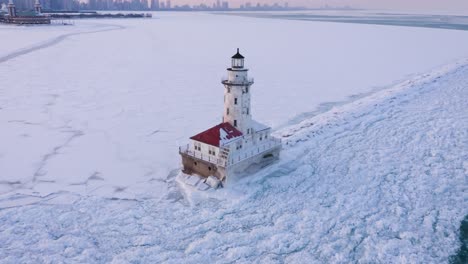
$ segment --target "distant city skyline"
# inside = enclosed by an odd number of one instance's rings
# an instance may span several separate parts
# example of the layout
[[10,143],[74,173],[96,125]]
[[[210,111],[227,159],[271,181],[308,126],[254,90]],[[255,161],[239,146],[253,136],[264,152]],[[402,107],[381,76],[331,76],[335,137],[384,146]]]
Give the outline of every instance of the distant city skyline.
[[[383,0],[288,0],[257,0],[253,1],[245,0],[229,0],[229,6],[234,7],[238,7],[248,2],[252,3],[268,4],[273,5],[274,3],[283,4],[288,2],[290,6],[302,6],[310,8],[318,8],[326,6],[333,7],[343,7],[347,6],[352,8],[369,9],[379,9],[409,11],[422,11],[445,12],[452,12],[468,14],[468,0]],[[216,2],[216,0],[172,0],[172,5],[182,5],[186,4],[191,5],[200,4],[204,4],[209,6]],[[119,1],[133,1],[131,0],[113,0],[114,2]],[[87,2],[90,0],[79,0],[82,2]],[[149,2],[152,0],[146,0]]]
[[[248,3],[253,6],[259,4],[263,5],[266,4],[273,6],[275,3],[283,7],[287,2],[289,7],[296,7],[300,6],[310,8],[322,8],[327,7],[331,8],[344,7],[359,9],[377,9],[392,11],[409,11],[422,12],[441,13],[468,14],[468,0],[410,0],[412,1],[404,0],[223,0],[220,2],[227,2],[230,8],[237,8]],[[142,7],[147,2],[149,7],[158,0],[40,0],[45,7],[52,6],[64,7],[62,9],[79,8],[78,2],[85,3],[93,2],[96,3],[119,3],[120,6],[133,2],[133,6],[136,6],[134,2],[140,3]],[[171,0],[172,7],[186,5],[195,6],[204,5],[210,7],[217,3],[217,0]],[[15,0],[20,9],[24,6],[30,6],[35,0]],[[159,0],[160,3],[167,3],[167,0]],[[0,3],[5,3],[9,0],[0,0]]]

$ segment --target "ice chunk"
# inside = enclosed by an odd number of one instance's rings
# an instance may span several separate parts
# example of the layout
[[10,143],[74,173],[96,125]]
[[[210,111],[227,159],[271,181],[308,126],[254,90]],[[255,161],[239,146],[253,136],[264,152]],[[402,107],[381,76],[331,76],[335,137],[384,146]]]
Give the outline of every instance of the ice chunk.
[[205,191],[209,189],[210,187],[209,185],[204,182],[199,182],[198,186],[197,184],[197,189],[201,191]]
[[219,187],[220,183],[220,180],[217,178],[213,176],[209,176],[205,182],[211,187],[215,189]]
[[201,180],[201,178],[199,176],[195,175],[193,176],[189,176],[185,181],[185,183],[192,186],[196,186]]

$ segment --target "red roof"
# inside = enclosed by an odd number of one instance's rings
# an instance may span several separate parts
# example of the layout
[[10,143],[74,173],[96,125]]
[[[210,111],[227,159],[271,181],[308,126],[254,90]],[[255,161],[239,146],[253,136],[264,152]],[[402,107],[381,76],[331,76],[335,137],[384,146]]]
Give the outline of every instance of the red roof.
[[[226,140],[233,139],[237,137],[242,136],[243,134],[229,123],[225,122],[215,126],[192,137],[190,139],[208,144],[214,146],[219,147],[220,145],[220,141],[222,140]],[[224,133],[224,138],[221,138],[223,135],[221,135],[221,129],[226,133]]]

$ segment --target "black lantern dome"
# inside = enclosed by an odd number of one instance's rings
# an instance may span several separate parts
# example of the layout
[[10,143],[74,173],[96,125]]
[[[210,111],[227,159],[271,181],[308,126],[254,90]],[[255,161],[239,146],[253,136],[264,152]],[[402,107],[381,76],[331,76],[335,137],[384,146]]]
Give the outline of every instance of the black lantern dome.
[[232,56],[232,68],[243,68],[244,66],[244,56],[239,53],[239,48],[237,48],[237,52],[236,54]]

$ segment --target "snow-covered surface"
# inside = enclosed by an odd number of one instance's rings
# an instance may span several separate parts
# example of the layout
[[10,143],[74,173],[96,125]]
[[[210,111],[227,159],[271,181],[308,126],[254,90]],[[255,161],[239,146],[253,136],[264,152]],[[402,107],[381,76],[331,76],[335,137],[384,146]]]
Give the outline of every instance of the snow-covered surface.
[[265,130],[270,128],[270,127],[255,120],[252,120],[251,122],[253,126],[254,131],[258,132],[261,131]]
[[219,179],[213,176],[209,176],[206,180],[205,182],[212,188],[216,188],[215,189],[219,187],[220,183],[221,183]]
[[288,141],[281,162],[237,183],[232,187],[202,194],[185,187],[179,188],[174,185],[174,176],[167,179],[170,190],[163,199],[127,200],[106,199],[96,196],[82,196],[67,203],[50,201],[67,194],[53,194],[32,205],[0,210],[0,255],[3,262],[59,261],[74,262],[107,262],[124,263],[137,261],[147,263],[253,262],[276,263],[288,262],[327,263],[332,262],[437,263],[445,261],[456,250],[458,223],[468,211],[466,205],[466,185],[468,146],[467,98],[468,68],[465,61],[465,66],[453,67],[416,78],[389,89],[335,108],[309,119],[294,127],[277,132]]
[[121,28],[122,27],[114,24],[97,23],[99,22],[88,23],[87,21],[81,22],[80,20],[79,27],[59,25],[21,26],[0,24],[0,37],[1,41],[0,50],[0,63],[18,56],[26,54],[40,49],[44,49],[54,45],[72,36],[102,32]]
[[[223,86],[218,82],[230,62],[230,57],[238,46],[243,49],[246,61],[257,81],[252,88],[253,97],[252,110],[257,119],[276,128],[296,122],[329,108],[329,102],[346,101],[349,96],[373,91],[420,72],[424,72],[468,55],[468,32],[417,28],[306,22],[271,19],[262,19],[194,13],[172,14],[168,13],[151,19],[119,20],[77,20],[75,27],[64,27],[59,30],[71,29],[71,33],[105,30],[97,33],[67,36],[45,48],[32,50],[25,55],[9,57],[0,63],[2,86],[0,97],[0,114],[2,146],[0,153],[1,182],[0,193],[24,193],[44,196],[59,191],[123,198],[159,197],[167,188],[164,179],[180,166],[177,148],[195,133],[220,121],[223,107]],[[23,45],[24,34],[34,29],[53,40],[57,38],[58,26],[48,27],[14,27],[3,30],[2,45],[12,46],[14,42],[20,51],[35,46],[32,40]],[[40,37],[38,44],[45,42],[45,37]],[[220,29],[231,33],[225,35]]]
[[[468,33],[461,31],[273,20],[201,14],[168,14],[157,19],[105,21],[79,21],[73,30],[110,30],[97,33],[68,36],[46,47],[11,56],[0,62],[1,87],[0,92],[0,262],[168,262],[302,262],[314,263],[333,262],[442,262],[457,249],[457,227],[467,211],[466,200],[468,108],[468,67],[464,61],[457,65],[451,63],[468,55]],[[253,88],[253,110],[258,119],[274,126],[286,145],[279,162],[227,188],[202,192],[175,182],[180,162],[176,147],[194,133],[218,121],[222,113],[222,85],[217,82],[237,46],[246,50],[246,63],[257,81]],[[403,79],[410,79],[386,89],[377,89]],[[18,27],[6,41],[14,41],[14,35],[26,28]],[[18,50],[36,45],[32,40]],[[440,69],[427,74],[415,75],[435,68]],[[53,28],[41,27],[44,35]],[[4,49],[3,58],[14,51]]]
[[[222,146],[226,145],[238,140],[242,137],[242,132],[241,132],[236,129],[235,128],[235,133],[234,131],[230,131],[229,133],[222,128],[220,128],[219,131],[220,136],[219,141],[220,144],[218,145]],[[237,135],[238,134],[240,135]]]

